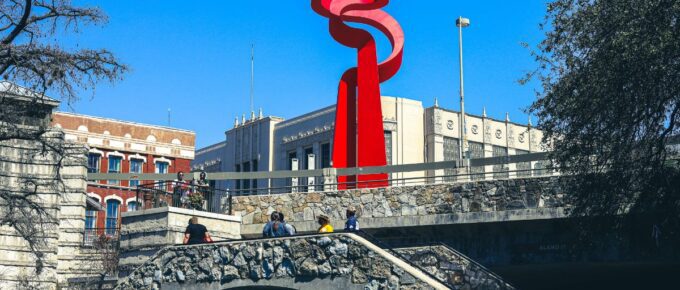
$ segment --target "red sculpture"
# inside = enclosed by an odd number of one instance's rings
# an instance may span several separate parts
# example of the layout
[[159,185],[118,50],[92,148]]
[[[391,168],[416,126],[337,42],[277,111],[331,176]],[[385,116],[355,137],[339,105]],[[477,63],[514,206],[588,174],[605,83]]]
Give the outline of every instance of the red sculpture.
[[[312,0],[312,8],[319,14],[329,19],[329,30],[334,39],[344,45],[358,50],[358,66],[347,70],[342,76],[338,89],[332,161],[335,168],[374,166],[386,166],[386,160],[379,84],[391,78],[401,66],[404,41],[403,31],[395,19],[380,9],[388,4],[389,0]],[[369,32],[348,26],[345,22],[363,23],[377,28],[387,36],[393,48],[391,53],[387,59],[378,64],[375,41]],[[355,183],[357,187],[372,187],[387,186],[387,173],[352,176],[338,176],[339,189],[353,188]]]

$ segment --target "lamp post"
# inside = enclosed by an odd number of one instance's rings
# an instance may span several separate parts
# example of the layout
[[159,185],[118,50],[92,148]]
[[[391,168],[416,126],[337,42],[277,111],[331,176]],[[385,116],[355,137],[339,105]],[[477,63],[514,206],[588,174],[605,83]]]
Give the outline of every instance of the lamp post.
[[464,87],[463,64],[463,55],[462,32],[462,28],[470,26],[470,20],[459,16],[459,17],[456,21],[456,25],[459,29],[459,60],[460,68],[459,66],[460,74],[460,117],[459,124],[460,132],[459,153],[459,157],[462,162],[464,153],[464,144],[466,139],[465,124],[464,96]]

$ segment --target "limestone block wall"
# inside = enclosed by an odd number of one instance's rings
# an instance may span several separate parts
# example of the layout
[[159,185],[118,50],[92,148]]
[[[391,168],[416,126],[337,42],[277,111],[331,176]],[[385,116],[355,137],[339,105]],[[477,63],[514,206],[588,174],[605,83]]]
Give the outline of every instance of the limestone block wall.
[[79,144],[68,142],[64,144],[65,153],[60,172],[64,188],[59,205],[60,209],[59,214],[57,266],[58,281],[60,285],[65,285],[69,278],[91,276],[98,274],[101,270],[99,264],[90,262],[95,255],[83,250],[83,233],[85,226],[87,158],[87,148]]
[[161,249],[167,246],[181,244],[190,218],[194,216],[198,218],[200,224],[205,225],[214,241],[221,241],[241,238],[240,231],[241,221],[240,217],[219,214],[172,207],[165,207],[131,212],[122,213],[119,271],[121,276],[125,276]]
[[412,263],[421,267],[441,280],[446,282],[448,286],[454,289],[515,289],[515,288],[493,273],[484,267],[471,261],[469,258],[450,248],[442,245],[436,245],[432,246],[395,249],[398,252]]
[[333,234],[320,236],[306,236],[250,241],[238,241],[208,245],[171,247],[163,249],[117,285],[117,289],[222,289],[253,286],[270,286],[299,289],[446,289],[443,285],[428,277],[418,270],[404,263],[362,239],[352,234]]
[[[44,257],[44,264],[38,265],[35,256],[30,250],[30,246],[22,236],[11,226],[4,224],[0,227],[0,289],[15,289],[21,285],[40,286],[49,289],[56,289],[57,275],[59,237],[58,230],[60,223],[58,219],[60,209],[61,193],[64,187],[59,178],[59,166],[60,156],[50,149],[43,147],[40,141],[12,139],[0,141],[0,190],[6,198],[0,198],[0,216],[4,217],[11,216],[16,218],[22,215],[17,212],[30,210],[20,203],[20,196],[24,196],[28,193],[32,193],[31,200],[35,201],[49,216],[44,219],[31,218],[35,215],[18,219],[18,226],[28,229],[42,228],[44,230],[28,234],[45,243],[36,245],[37,252]],[[52,130],[39,136],[44,142],[58,149],[63,148],[63,132]],[[37,265],[43,267],[40,274],[36,274]],[[12,213],[8,210],[10,202],[14,204]],[[34,130],[34,128],[20,125],[23,129]],[[4,128],[5,124],[0,124]]]
[[547,177],[441,184],[432,185],[398,186],[386,188],[360,189],[341,191],[241,196],[233,197],[233,213],[243,218],[242,234],[255,234],[260,231],[263,223],[267,221],[271,212],[276,211],[283,212],[288,222],[294,224],[299,231],[314,231],[317,226],[315,222],[317,217],[322,214],[330,216],[334,227],[344,228],[345,212],[346,208],[351,205],[357,207],[360,220],[365,227],[373,226],[377,227],[404,226],[404,224],[390,224],[411,221],[414,225],[438,222],[432,217],[444,215],[488,213],[527,209],[552,209],[567,206],[566,196],[562,190],[560,177]]

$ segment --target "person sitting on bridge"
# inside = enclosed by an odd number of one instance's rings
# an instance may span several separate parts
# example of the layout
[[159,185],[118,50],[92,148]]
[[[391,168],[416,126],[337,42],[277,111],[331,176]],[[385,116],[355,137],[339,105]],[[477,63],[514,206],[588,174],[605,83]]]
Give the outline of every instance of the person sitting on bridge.
[[279,214],[281,222],[284,224],[285,228],[289,235],[295,235],[296,233],[296,228],[291,224],[286,222],[285,219],[284,215],[281,211]]
[[332,233],[334,230],[332,226],[330,224],[330,220],[328,216],[324,215],[320,215],[318,218],[318,222],[320,225],[320,227],[318,231],[320,233]]
[[286,228],[285,223],[281,219],[280,215],[277,211],[273,211],[270,216],[270,221],[264,226],[263,231],[263,237],[274,237],[289,236],[290,234]]
[[185,235],[183,243],[189,245],[207,243],[211,243],[213,242],[208,232],[206,227],[203,225],[198,223],[198,218],[193,216],[190,220],[188,225],[185,231]]
[[345,231],[358,231],[359,227],[356,215],[356,208],[353,206],[349,206],[346,211],[346,214],[347,220],[345,224]]

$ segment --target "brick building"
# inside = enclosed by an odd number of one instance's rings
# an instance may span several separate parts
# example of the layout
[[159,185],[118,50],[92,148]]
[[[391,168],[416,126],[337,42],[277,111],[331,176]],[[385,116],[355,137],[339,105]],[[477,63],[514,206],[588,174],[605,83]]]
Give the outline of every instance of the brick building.
[[[89,147],[88,156],[88,173],[175,173],[180,171],[187,172],[191,170],[190,165],[195,153],[195,133],[191,131],[167,127],[142,124],[132,122],[61,112],[55,112],[52,116],[52,126],[63,129],[66,141],[74,141],[85,144]],[[139,184],[148,181],[128,180],[105,180],[96,182],[88,182],[87,188],[88,196],[98,201],[104,207],[103,211],[88,210],[86,214],[86,229],[106,229],[107,233],[112,233],[119,227],[121,212],[137,210],[141,205],[136,202],[135,187]]]

